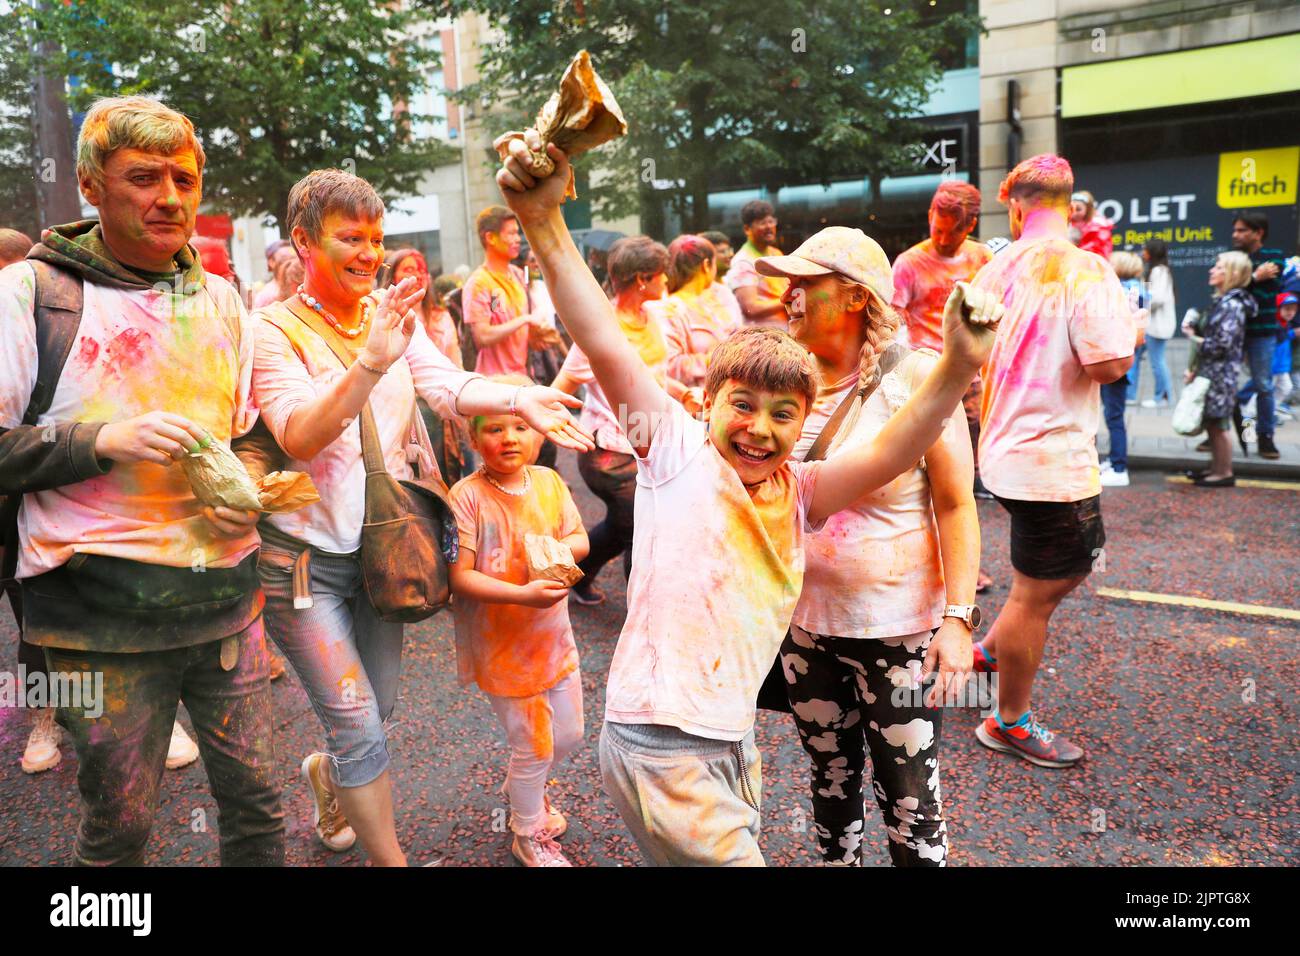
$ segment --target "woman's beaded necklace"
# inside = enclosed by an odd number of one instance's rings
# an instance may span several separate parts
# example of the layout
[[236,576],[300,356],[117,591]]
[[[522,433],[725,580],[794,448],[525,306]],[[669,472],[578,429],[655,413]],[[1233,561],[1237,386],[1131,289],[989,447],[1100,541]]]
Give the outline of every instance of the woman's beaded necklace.
[[526,466],[524,470],[524,482],[523,487],[519,490],[512,490],[507,488],[495,479],[487,470],[485,466],[478,469],[485,479],[495,488],[507,495],[517,497],[521,497],[525,496],[529,493],[531,485],[531,481],[530,472]]
[[373,305],[369,299],[362,299],[362,316],[361,321],[355,329],[348,329],[327,309],[314,297],[307,292],[304,282],[297,289],[297,294],[307,306],[316,312],[338,333],[348,339],[356,339],[365,331],[371,319],[373,312]]

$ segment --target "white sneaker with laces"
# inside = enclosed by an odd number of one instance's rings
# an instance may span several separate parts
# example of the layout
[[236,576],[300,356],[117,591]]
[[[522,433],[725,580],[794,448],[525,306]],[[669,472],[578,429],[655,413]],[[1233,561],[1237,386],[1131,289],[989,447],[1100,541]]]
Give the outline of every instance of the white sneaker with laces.
[[521,864],[527,867],[569,867],[573,865],[567,858],[549,830],[542,830],[531,836],[515,835],[511,847],[512,853]]
[[62,736],[62,730],[55,721],[55,709],[47,707],[36,711],[33,724],[21,761],[21,768],[24,773],[33,774],[51,769],[61,763],[61,753],[59,749]]
[[1115,471],[1111,469],[1101,471],[1100,480],[1100,484],[1104,487],[1127,487],[1130,483],[1129,476],[1127,471]]
[[166,768],[170,770],[180,769],[196,761],[199,756],[199,749],[177,720],[174,724],[166,761]]

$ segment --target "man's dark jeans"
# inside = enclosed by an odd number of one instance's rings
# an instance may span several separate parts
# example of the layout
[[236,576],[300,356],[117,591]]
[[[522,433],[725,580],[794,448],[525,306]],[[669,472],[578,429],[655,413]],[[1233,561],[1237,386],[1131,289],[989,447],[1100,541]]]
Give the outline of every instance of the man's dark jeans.
[[605,563],[623,553],[625,577],[630,573],[637,466],[633,456],[597,447],[591,451],[579,455],[579,472],[591,491],[605,503],[607,510],[605,518],[589,531],[590,552],[578,565],[585,575],[582,584],[589,587]]
[[284,822],[273,752],[269,657],[260,616],[248,629],[235,637],[172,650],[136,653],[107,653],[45,648],[51,672],[103,672],[103,714],[89,718],[81,708],[60,707],[58,720],[71,737],[79,759],[78,783],[83,805],[73,862],[82,865],[141,865],[153,822],[178,700],[185,703],[219,812],[221,865],[284,865]]
[[1277,340],[1273,335],[1246,338],[1244,345],[1244,357],[1251,379],[1238,393],[1238,405],[1245,404],[1253,394],[1256,398],[1256,434],[1261,438],[1272,438],[1275,430],[1274,395],[1272,380],[1272,369]]
[[1100,385],[1100,390],[1104,413],[1104,419],[1108,430],[1110,447],[1109,460],[1113,470],[1117,472],[1127,472],[1127,438],[1125,416],[1126,399],[1129,384],[1127,375],[1116,381]]

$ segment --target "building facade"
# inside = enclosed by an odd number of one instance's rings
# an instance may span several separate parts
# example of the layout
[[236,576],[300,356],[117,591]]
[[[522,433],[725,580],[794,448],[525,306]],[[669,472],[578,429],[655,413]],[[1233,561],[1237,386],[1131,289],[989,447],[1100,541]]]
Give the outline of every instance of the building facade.
[[1294,255],[1297,247],[1296,185],[1300,159],[1300,6],[1290,0],[1167,0],[1137,4],[1120,0],[982,0],[980,10],[989,32],[980,41],[980,184],[983,194],[982,237],[1007,234],[1006,213],[995,198],[999,182],[1016,159],[1051,151],[1067,156],[1076,171],[1076,188],[1089,190],[1099,201],[1099,213],[1115,222],[1114,246],[1135,251],[1153,236],[1168,242],[1180,306],[1202,306],[1207,298],[1206,271],[1218,252],[1230,247],[1231,223],[1236,212],[1252,209],[1267,213],[1271,227],[1267,243]]

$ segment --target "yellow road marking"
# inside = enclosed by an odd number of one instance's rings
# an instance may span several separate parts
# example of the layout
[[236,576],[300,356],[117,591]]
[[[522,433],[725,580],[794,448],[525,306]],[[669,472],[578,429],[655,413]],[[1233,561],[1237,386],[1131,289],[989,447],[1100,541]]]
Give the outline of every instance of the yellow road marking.
[[[1259,488],[1277,490],[1300,491],[1300,483],[1268,480],[1237,478],[1235,487]],[[1166,482],[1184,484],[1192,484],[1192,479],[1185,476],[1175,475],[1166,476]]]
[[1207,599],[1190,596],[1165,594],[1133,590],[1103,587],[1097,587],[1094,592],[1100,596],[1145,603],[1152,603],[1205,609],[1257,616],[1271,617],[1300,621],[1300,610]]

